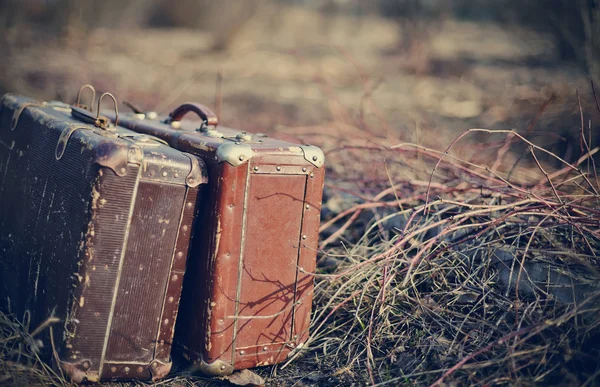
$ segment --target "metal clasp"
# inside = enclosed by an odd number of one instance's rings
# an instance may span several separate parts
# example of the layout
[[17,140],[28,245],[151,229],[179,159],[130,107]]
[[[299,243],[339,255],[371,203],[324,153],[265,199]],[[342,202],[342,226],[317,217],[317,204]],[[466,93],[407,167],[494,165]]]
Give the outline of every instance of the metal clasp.
[[[96,91],[94,87],[90,84],[85,84],[79,89],[76,102],[74,106],[78,107],[91,111],[93,105],[95,101]],[[90,100],[89,108],[87,105],[81,104],[81,95],[83,91],[84,90],[90,90],[92,93],[91,102]]]
[[105,91],[100,97],[98,101],[96,121],[100,123],[101,123],[105,124],[101,126],[99,125],[95,125],[108,129],[109,123],[109,122],[108,118],[100,116],[100,109],[102,100],[104,96],[109,96],[113,101],[114,105],[115,117],[114,122],[114,126],[115,128],[118,124],[118,104],[116,99],[113,94],[106,92]]

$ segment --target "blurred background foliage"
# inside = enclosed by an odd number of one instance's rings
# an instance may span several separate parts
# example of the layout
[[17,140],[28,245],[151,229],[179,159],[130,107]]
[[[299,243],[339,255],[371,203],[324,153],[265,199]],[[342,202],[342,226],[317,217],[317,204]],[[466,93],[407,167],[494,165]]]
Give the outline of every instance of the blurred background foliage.
[[225,0],[0,0],[0,92],[14,91],[40,98],[73,99],[80,84],[92,82],[100,89],[115,92],[121,100],[133,100],[143,107],[163,112],[186,99],[202,101],[217,108],[223,122],[259,131],[281,131],[290,126],[318,125],[324,122],[347,123],[342,116],[360,116],[365,125],[376,127],[379,133],[392,131],[403,140],[436,145],[437,139],[447,139],[469,127],[514,128],[537,139],[563,156],[578,157],[577,146],[581,124],[576,91],[580,91],[585,124],[591,132],[598,133],[598,116],[589,81],[600,79],[600,0],[547,1],[543,0]]
[[67,39],[75,34],[86,34],[97,28],[185,27],[209,31],[214,34],[215,48],[223,50],[245,23],[258,13],[264,12],[267,7],[298,5],[311,8],[322,14],[333,14],[342,13],[358,17],[369,15],[378,15],[398,22],[399,35],[409,35],[403,39],[411,43],[422,32],[445,18],[451,17],[464,20],[487,20],[500,23],[508,28],[512,25],[524,25],[534,30],[548,34],[558,47],[557,54],[561,60],[576,60],[596,80],[600,75],[600,3],[596,0],[551,1],[539,0],[380,0],[372,1],[350,0],[179,0],[106,0],[102,1],[84,0],[0,0],[0,26],[4,32],[22,24],[39,26],[49,36],[58,36]]

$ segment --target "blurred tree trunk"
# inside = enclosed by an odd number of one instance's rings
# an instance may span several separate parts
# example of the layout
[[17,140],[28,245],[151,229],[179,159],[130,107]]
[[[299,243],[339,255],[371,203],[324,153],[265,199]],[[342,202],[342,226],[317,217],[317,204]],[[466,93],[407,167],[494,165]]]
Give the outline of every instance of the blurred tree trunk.
[[213,45],[207,48],[218,51],[226,50],[243,29],[247,23],[261,8],[265,3],[269,3],[273,0],[180,0],[176,2],[163,0],[157,8],[152,22],[154,25],[175,27],[194,28],[210,32],[213,37]]
[[582,22],[584,30],[586,36],[586,40],[584,48],[585,52],[585,57],[590,77],[598,84],[600,81],[600,0],[580,0],[580,9]]

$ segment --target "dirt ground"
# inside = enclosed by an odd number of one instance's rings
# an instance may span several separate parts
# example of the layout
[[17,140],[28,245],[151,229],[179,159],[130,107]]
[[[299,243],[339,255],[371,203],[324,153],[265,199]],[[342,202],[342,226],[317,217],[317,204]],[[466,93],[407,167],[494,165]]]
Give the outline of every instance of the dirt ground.
[[[71,34],[67,39],[40,35],[39,27],[8,29],[0,49],[0,91],[19,93],[43,99],[58,99],[73,102],[81,84],[92,83],[98,90],[112,92],[120,102],[129,101],[147,110],[166,113],[184,101],[198,101],[214,108],[224,125],[322,146],[328,155],[347,145],[378,143],[388,146],[405,142],[443,151],[456,138],[470,128],[513,129],[571,161],[579,158],[581,121],[591,127],[592,145],[600,138],[600,113],[596,110],[588,76],[574,64],[557,60],[556,48],[548,38],[523,27],[508,27],[489,22],[466,21],[449,18],[426,22],[414,37],[402,32],[397,22],[376,16],[328,15],[307,8],[286,6],[267,8],[241,27],[224,51],[213,50],[215,34],[192,29],[96,29],[88,35]],[[268,368],[257,371],[273,386],[343,385],[368,383],[368,376],[344,371],[322,360],[320,353],[309,353],[285,369]],[[473,133],[465,143],[459,144],[451,151],[464,159],[493,162],[502,141],[488,155],[477,146],[489,138],[482,133]],[[355,171],[334,156],[328,173],[339,180],[344,176],[347,191],[358,189],[351,179]],[[206,381],[181,377],[168,382],[172,386],[183,386]],[[509,167],[519,159],[519,147],[504,158]]]

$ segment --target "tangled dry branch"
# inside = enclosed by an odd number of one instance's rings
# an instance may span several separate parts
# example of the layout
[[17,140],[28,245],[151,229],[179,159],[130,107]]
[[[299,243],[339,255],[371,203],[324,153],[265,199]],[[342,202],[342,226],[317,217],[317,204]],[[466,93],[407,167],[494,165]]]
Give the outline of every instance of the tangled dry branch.
[[[330,160],[361,165],[380,162],[379,175],[371,172],[350,180],[342,170],[329,180],[326,207],[340,207],[340,197],[345,197],[345,208],[332,212],[322,225],[320,272],[316,276],[316,312],[310,346],[347,373],[368,375],[364,381],[374,384],[439,385],[451,382],[485,384],[585,383],[594,380],[600,353],[593,343],[599,338],[600,280],[598,253],[600,249],[600,189],[592,156],[599,150],[585,146],[584,154],[572,165],[513,130],[470,129],[441,151],[403,142],[392,146],[342,144],[329,152]],[[483,132],[491,136],[506,136],[490,152],[496,156],[487,163],[477,163],[453,153],[453,149],[470,135]],[[530,163],[518,171],[502,159],[507,144],[525,143]],[[563,167],[551,169],[549,159],[558,160]],[[417,154],[428,160],[419,170]],[[414,170],[413,177],[401,177],[401,171]]]

